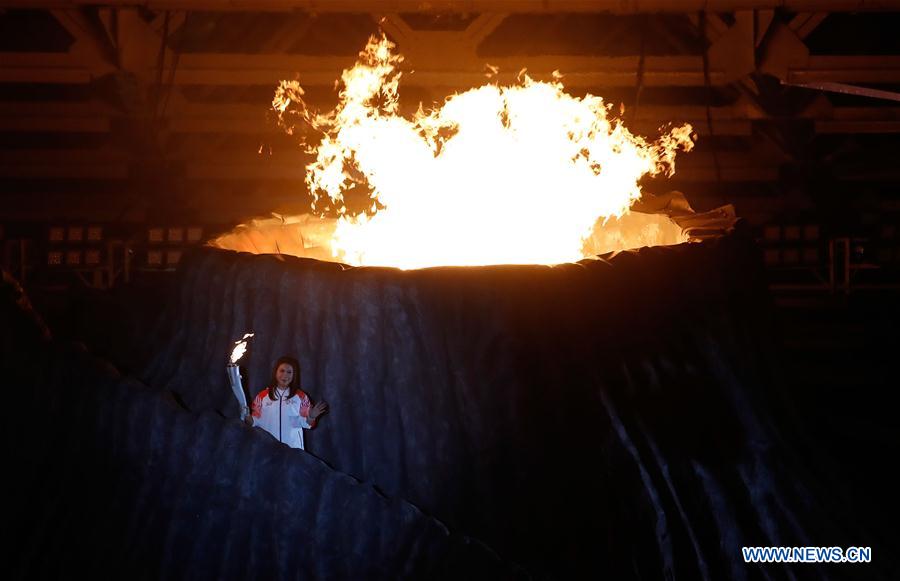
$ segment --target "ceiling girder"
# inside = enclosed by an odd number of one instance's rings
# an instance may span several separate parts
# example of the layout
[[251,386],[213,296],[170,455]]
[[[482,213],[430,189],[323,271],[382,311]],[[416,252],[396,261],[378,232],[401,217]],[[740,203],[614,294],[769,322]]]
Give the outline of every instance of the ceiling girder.
[[376,3],[371,0],[0,0],[0,8],[69,9],[85,6],[97,6],[115,8],[140,8],[152,10],[187,10],[213,12],[253,11],[284,12],[302,10],[318,13],[339,12],[369,13],[375,4],[381,12],[468,13],[605,13],[626,14],[647,13],[732,12],[742,10],[780,9],[795,13],[828,11],[836,12],[886,11],[900,9],[900,2],[893,0],[627,0],[493,0],[380,0]]
[[[181,54],[173,79],[174,85],[208,85],[229,86],[276,85],[282,79],[296,78],[305,86],[332,86],[343,69],[353,65],[353,57],[313,57],[278,54],[208,54]],[[563,73],[563,85],[581,88],[634,85],[637,77],[639,56],[609,57],[538,56],[491,58],[486,63],[499,68],[498,80],[514,82],[523,67],[533,77],[549,76],[555,69]],[[809,56],[805,66],[786,68],[784,81],[795,83],[834,82],[859,83],[900,83],[900,56],[888,55],[868,56]],[[85,84],[98,77],[96,72],[69,53],[0,53],[0,83]],[[704,86],[702,57],[687,56],[647,56],[644,65],[644,85],[649,86]],[[403,86],[447,88],[459,89],[485,84],[485,69],[445,69],[440,71],[415,68],[403,77]],[[719,86],[734,77],[720,69],[711,70],[711,82]],[[155,64],[137,70],[150,77],[156,73]]]

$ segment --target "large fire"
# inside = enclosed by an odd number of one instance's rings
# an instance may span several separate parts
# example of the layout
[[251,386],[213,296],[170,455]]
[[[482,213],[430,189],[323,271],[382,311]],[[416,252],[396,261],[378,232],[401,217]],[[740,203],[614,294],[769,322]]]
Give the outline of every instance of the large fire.
[[[314,212],[329,206],[340,212],[331,241],[334,257],[352,265],[380,265],[414,268],[439,265],[554,264],[577,260],[593,254],[589,243],[597,225],[623,216],[641,195],[638,181],[643,175],[672,174],[676,149],[690,150],[693,144],[690,125],[673,127],[653,143],[633,134],[618,120],[609,117],[610,105],[597,96],[576,97],[566,93],[558,75],[550,82],[534,81],[522,72],[519,83],[509,86],[489,84],[447,97],[443,104],[404,118],[399,107],[400,56],[385,37],[372,37],[355,66],[343,72],[337,107],[326,113],[313,112],[303,101],[304,92],[298,81],[282,81],[273,103],[287,127],[299,121],[312,127],[317,138],[306,142],[315,159],[307,168],[306,182],[314,198]],[[352,188],[366,187],[373,201],[370,210],[351,216],[344,205],[344,195]]]

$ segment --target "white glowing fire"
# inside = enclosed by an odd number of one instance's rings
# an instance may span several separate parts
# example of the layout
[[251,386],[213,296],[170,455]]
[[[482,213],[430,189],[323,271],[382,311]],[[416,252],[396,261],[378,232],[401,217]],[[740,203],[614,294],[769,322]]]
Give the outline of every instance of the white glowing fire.
[[653,144],[631,133],[618,121],[607,116],[610,105],[592,94],[579,99],[566,93],[561,82],[537,82],[523,74],[519,83],[510,87],[490,84],[451,96],[439,107],[405,118],[398,113],[399,64],[403,57],[392,52],[394,45],[384,37],[372,37],[354,68],[343,71],[339,103],[334,110],[320,115],[309,110],[302,99],[303,91],[298,82],[282,81],[272,105],[283,117],[297,116],[320,132],[321,141],[309,144],[317,159],[307,167],[307,184],[314,197],[313,210],[330,203],[344,214],[343,194],[360,183],[369,188],[373,202],[371,210],[356,216],[341,216],[333,236],[332,249],[336,258],[354,265],[385,265],[413,268],[436,265],[555,264],[584,258],[584,244],[598,220],[621,216],[641,194],[638,181],[644,174],[673,173],[676,148],[689,150],[693,144],[690,125],[673,128]]
[[236,341],[230,357],[230,363],[235,364],[242,358],[246,351],[249,339],[253,337],[255,333],[246,333],[240,340]]

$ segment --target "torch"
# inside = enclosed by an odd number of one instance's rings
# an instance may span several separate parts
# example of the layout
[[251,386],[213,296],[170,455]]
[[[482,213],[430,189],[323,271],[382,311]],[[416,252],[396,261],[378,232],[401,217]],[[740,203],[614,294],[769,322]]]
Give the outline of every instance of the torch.
[[227,372],[232,390],[240,406],[240,415],[241,421],[245,419],[249,412],[245,395],[240,375],[238,361],[246,352],[248,340],[255,335],[252,333],[246,333],[243,338],[235,342],[235,346],[231,354],[230,361],[226,367]]

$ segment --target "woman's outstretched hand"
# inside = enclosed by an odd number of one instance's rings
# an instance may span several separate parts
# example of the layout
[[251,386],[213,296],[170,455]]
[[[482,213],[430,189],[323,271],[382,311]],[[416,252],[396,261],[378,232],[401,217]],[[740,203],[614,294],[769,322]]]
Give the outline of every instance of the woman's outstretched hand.
[[328,411],[328,404],[324,401],[320,401],[311,408],[308,416],[310,420],[316,420],[322,415]]

